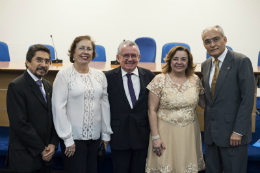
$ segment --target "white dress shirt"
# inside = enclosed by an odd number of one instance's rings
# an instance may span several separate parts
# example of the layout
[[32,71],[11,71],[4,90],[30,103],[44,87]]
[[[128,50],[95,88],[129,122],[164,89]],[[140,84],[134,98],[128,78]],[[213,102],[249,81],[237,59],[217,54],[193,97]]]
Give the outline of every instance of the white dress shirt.
[[[39,80],[42,81],[42,77],[41,79],[38,78],[30,72],[31,71],[27,69],[27,71],[31,77],[32,77],[35,82]],[[43,83],[42,84],[42,88],[45,95],[46,95],[46,94]]]
[[110,134],[113,134],[110,124],[110,106],[108,101],[107,86],[107,81],[105,76],[103,72],[99,70],[89,67],[89,72],[85,74],[81,74],[77,72],[73,65],[65,69],[59,71],[56,77],[53,85],[52,106],[53,116],[55,128],[60,138],[64,140],[66,147],[68,147],[74,144],[74,140],[96,140],[100,138],[100,132],[101,134],[101,139],[106,141],[110,141]]
[[[139,74],[137,66],[133,72],[132,71],[133,75],[131,75],[131,77],[132,81],[135,94],[136,98],[136,102],[138,100],[140,91],[140,81]],[[133,107],[130,94],[129,95],[128,83],[128,79],[126,75],[128,73],[126,72],[121,68],[122,76],[123,80],[123,84],[126,96],[131,107],[132,109]]]
[[[212,57],[212,63],[210,72],[209,81],[209,86],[211,89],[211,85],[215,71],[215,66],[214,57]],[[225,58],[228,51],[228,50],[226,47],[225,50],[218,58],[219,62],[219,72],[220,70]],[[235,133],[241,136],[242,136],[244,135],[234,132]]]
[[[209,86],[211,89],[211,85],[215,71],[215,61],[214,63],[215,58],[213,56],[212,58],[212,63],[210,72],[209,81]],[[225,50],[218,58],[219,62],[219,72],[220,70],[225,58],[228,51],[228,50],[226,47]]]

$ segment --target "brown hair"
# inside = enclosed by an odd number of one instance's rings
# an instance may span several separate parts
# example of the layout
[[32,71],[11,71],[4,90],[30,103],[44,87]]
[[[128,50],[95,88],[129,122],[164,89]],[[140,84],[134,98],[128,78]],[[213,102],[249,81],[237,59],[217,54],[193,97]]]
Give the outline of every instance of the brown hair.
[[177,51],[185,51],[187,53],[188,57],[188,66],[186,70],[185,71],[186,76],[189,77],[193,75],[196,67],[196,64],[193,63],[193,57],[189,50],[185,47],[179,46],[177,46],[173,48],[168,52],[169,53],[165,56],[167,57],[163,60],[167,63],[166,64],[162,69],[162,73],[170,73],[172,70],[171,65],[171,61],[173,57]]
[[95,57],[96,56],[95,45],[94,41],[92,41],[90,36],[86,35],[87,36],[82,36],[76,37],[71,45],[70,49],[68,51],[69,53],[68,54],[70,58],[70,62],[74,63],[74,60],[73,55],[74,55],[77,43],[78,43],[83,40],[89,40],[91,42],[93,50],[92,59],[92,61]]

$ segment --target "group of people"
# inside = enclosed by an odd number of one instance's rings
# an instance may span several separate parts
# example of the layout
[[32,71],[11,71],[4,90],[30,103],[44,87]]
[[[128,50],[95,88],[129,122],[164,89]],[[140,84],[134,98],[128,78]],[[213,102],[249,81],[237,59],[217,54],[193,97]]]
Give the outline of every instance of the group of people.
[[[50,52],[48,48],[42,45],[34,45],[28,51],[26,57],[26,71],[9,84],[7,95],[7,108],[10,124],[10,133],[8,153],[6,164],[14,172],[49,173],[53,164],[52,157],[60,142],[66,173],[97,173],[97,154],[100,143],[104,143],[105,149],[110,142],[114,173],[193,173],[206,169],[206,173],[245,173],[247,166],[247,145],[251,140],[251,117],[254,100],[254,78],[251,60],[244,55],[230,50],[225,47],[227,39],[222,28],[217,25],[205,29],[202,33],[203,45],[211,57],[201,64],[202,80],[194,72],[196,66],[193,62],[193,56],[187,48],[180,46],[175,47],[170,50],[165,59],[166,65],[162,68],[162,73],[155,76],[150,70],[138,67],[138,63],[141,57],[138,45],[134,42],[128,40],[120,43],[116,57],[121,66],[104,73],[99,70],[89,67],[89,63],[96,57],[95,45],[90,36],[80,36],[74,39],[69,51],[71,66],[58,72],[52,87],[50,83],[43,78],[47,73],[50,63]],[[201,141],[200,128],[196,111],[197,104],[204,109],[204,137],[206,158],[204,163]]]

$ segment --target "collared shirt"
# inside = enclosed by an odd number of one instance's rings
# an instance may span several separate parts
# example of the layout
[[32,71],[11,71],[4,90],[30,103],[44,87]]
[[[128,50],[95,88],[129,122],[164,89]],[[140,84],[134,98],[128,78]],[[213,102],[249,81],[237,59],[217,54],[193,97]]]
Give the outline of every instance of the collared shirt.
[[[35,82],[39,80],[42,81],[42,77],[41,79],[38,78],[30,72],[31,71],[27,69],[27,71],[31,77],[32,77]],[[42,87],[44,94],[46,94],[43,83],[42,82]]]
[[[211,85],[215,71],[215,61],[214,63],[215,58],[213,56],[212,58],[212,63],[210,72],[209,81],[209,86],[211,89]],[[226,47],[225,50],[218,58],[219,62],[219,72],[220,70],[225,58],[228,51],[228,50]]]
[[[140,91],[140,81],[139,74],[137,66],[133,72],[132,71],[133,75],[131,75],[131,77],[133,85],[134,91],[135,91],[136,101],[138,100]],[[128,83],[128,79],[126,75],[128,73],[126,72],[121,68],[123,83],[124,88],[126,96],[131,107],[132,109],[133,107],[130,94],[129,95]]]

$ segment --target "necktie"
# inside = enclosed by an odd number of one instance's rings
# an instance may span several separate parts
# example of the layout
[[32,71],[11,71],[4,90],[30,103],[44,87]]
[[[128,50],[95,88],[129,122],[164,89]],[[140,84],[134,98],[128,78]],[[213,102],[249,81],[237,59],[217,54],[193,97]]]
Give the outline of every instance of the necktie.
[[44,94],[42,86],[42,82],[43,81],[39,80],[37,81],[36,82],[36,83],[39,87],[44,98],[46,103],[47,103],[47,101],[45,93]]
[[216,83],[219,72],[219,60],[217,59],[214,60],[215,66],[215,72],[212,80],[211,87],[211,91],[212,101],[214,97],[215,87]]
[[131,76],[133,73],[129,74],[126,74],[126,75],[128,79],[128,86],[129,92],[131,99],[133,107],[136,102],[136,98],[134,90],[132,81]]

